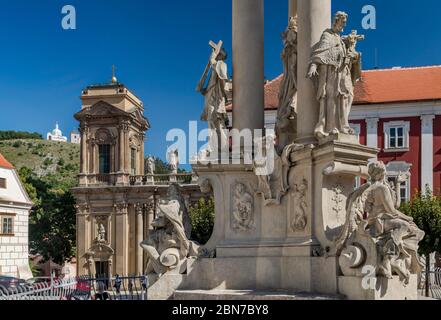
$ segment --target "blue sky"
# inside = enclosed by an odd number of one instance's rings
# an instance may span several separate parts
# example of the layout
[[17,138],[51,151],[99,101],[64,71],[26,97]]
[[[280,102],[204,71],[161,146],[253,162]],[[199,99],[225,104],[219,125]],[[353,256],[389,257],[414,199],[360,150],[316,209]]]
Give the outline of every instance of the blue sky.
[[[52,129],[57,120],[66,135],[78,126],[72,115],[81,109],[79,97],[82,88],[92,84],[105,82],[110,79],[112,63],[116,65],[118,79],[135,92],[145,102],[145,114],[150,120],[153,128],[147,133],[146,152],[164,158],[167,145],[165,138],[167,131],[172,128],[188,129],[188,121],[199,119],[203,103],[202,98],[195,92],[195,88],[207,61],[209,53],[208,41],[223,39],[227,50],[231,53],[231,0],[193,0],[189,1],[175,0],[162,1],[140,0],[42,0],[38,1],[26,0],[3,1],[0,12],[0,37],[2,44],[0,51],[0,82],[1,86],[0,103],[0,130],[13,130],[36,131],[43,134]],[[351,14],[346,33],[355,28],[366,35],[366,41],[360,43],[359,48],[363,53],[365,70],[375,68],[375,50],[378,50],[378,67],[383,68],[397,66],[420,66],[441,64],[441,21],[439,14],[441,3],[436,0],[407,1],[397,0],[333,0],[333,11],[343,10]],[[280,53],[282,48],[280,35],[287,23],[287,0],[265,0],[265,75],[270,80],[281,73]],[[61,8],[68,4],[75,5],[77,13],[77,30],[66,31],[61,28]],[[374,5],[377,10],[377,29],[366,31],[361,28],[362,8],[366,4]],[[228,62],[231,67],[231,55]]]

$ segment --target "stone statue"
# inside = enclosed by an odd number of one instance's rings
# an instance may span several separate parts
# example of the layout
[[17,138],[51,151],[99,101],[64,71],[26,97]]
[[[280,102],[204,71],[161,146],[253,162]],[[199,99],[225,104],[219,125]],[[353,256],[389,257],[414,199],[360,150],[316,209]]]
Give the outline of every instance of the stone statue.
[[[228,151],[228,143],[227,134],[228,118],[225,105],[228,99],[227,94],[228,70],[226,62],[227,56],[226,52],[222,47],[223,43],[221,40],[218,45],[210,41],[210,45],[212,49],[208,64],[200,81],[197,87],[197,91],[201,93],[205,98],[204,110],[201,116],[201,121],[208,121],[209,137],[209,144],[208,149],[204,151],[206,156],[210,156],[213,152],[224,151]],[[207,84],[206,84],[209,74],[210,76]]]
[[184,200],[181,195],[180,190],[178,185],[173,184],[169,187],[167,200],[162,200],[158,205],[158,211],[156,219],[152,223],[153,229],[149,234],[149,238],[140,244],[147,256],[147,264],[145,272],[146,275],[152,274],[156,274],[160,276],[169,271],[175,270],[179,273],[184,273],[186,270],[186,260],[190,257],[196,257],[198,254],[198,244],[189,240],[191,232],[191,223]]
[[253,208],[253,198],[251,194],[246,190],[246,186],[241,183],[237,183],[233,190],[233,211],[232,209],[233,217],[233,221],[232,225],[233,229],[241,231],[247,231],[253,228],[254,223]]
[[98,226],[98,235],[97,240],[100,242],[105,242],[106,240],[106,231],[104,226],[101,222]]
[[283,196],[288,192],[289,188],[288,176],[291,165],[290,160],[290,155],[293,150],[292,145],[285,147],[280,157],[275,150],[275,136],[270,134],[269,134],[262,138],[258,138],[256,142],[259,152],[262,152],[262,158],[257,154],[254,160],[254,171],[258,179],[257,193],[262,194],[265,205],[280,205]]
[[350,128],[348,119],[354,96],[354,85],[361,77],[361,54],[355,51],[355,47],[358,40],[364,39],[364,37],[357,35],[355,30],[349,36],[343,37],[340,35],[343,31],[348,19],[348,15],[343,12],[336,12],[332,29],[325,30],[319,42],[313,49],[308,77],[315,80],[317,87],[317,98],[320,102],[320,107],[319,120],[315,130],[316,137],[320,140],[331,135],[337,135],[340,133],[354,135],[354,131]]
[[149,156],[145,161],[145,170],[146,174],[151,175],[153,175],[155,171],[155,159],[151,156]]
[[307,201],[306,199],[308,187],[308,183],[304,178],[301,183],[294,186],[294,213],[293,217],[291,221],[291,227],[292,231],[297,232],[303,231],[307,225]]
[[282,59],[284,68],[284,72],[279,94],[279,103],[276,126],[276,131],[278,138],[278,146],[277,150],[280,155],[285,147],[286,146],[295,140],[296,128],[296,115],[297,93],[297,17],[291,17],[289,20],[289,25],[285,32],[282,35],[284,46],[282,54]]
[[170,150],[168,154],[168,160],[169,166],[172,172],[172,174],[176,174],[175,175],[178,173],[179,161],[179,157],[178,150]]
[[411,218],[400,212],[397,208],[399,193],[394,191],[386,179],[386,168],[383,163],[378,161],[370,164],[368,170],[370,179],[367,183],[356,190],[349,196],[347,204],[347,218],[340,237],[336,239],[337,251],[340,266],[344,275],[359,275],[362,265],[371,265],[376,267],[376,275],[390,278],[397,274],[406,286],[409,282],[410,274],[420,273],[421,267],[417,251],[419,242],[424,238],[424,232],[418,228]]

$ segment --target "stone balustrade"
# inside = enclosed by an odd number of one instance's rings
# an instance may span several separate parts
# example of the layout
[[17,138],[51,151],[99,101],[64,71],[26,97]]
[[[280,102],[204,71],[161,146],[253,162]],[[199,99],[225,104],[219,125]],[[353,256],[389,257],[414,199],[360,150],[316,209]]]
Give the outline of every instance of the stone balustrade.
[[[158,174],[136,175],[127,176],[129,182],[131,186],[154,186],[169,185],[173,183],[184,184],[196,184],[197,180],[197,176],[193,173],[181,173],[177,174]],[[98,186],[103,185],[118,185],[118,174],[111,173],[113,174],[91,174],[82,176],[79,185],[94,185]]]
[[130,179],[130,185],[168,185],[173,183],[184,184],[189,184],[196,183],[198,177],[193,173],[181,173],[177,174],[154,174],[131,176]]

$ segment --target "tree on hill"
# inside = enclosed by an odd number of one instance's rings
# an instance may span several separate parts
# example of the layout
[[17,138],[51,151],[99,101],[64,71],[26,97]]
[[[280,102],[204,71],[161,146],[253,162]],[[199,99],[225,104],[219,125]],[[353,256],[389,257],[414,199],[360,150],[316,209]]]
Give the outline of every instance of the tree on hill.
[[46,262],[50,260],[58,264],[62,264],[75,256],[76,236],[75,226],[76,224],[75,207],[74,209],[75,201],[69,190],[72,186],[62,182],[58,183],[61,179],[54,177],[51,175],[41,178],[37,177],[29,168],[24,167],[19,170],[20,177],[25,188],[34,204],[30,214],[29,225],[29,236],[30,250],[32,254],[41,254]]
[[13,140],[17,139],[18,140],[29,139],[42,140],[43,138],[41,134],[36,132],[32,133],[27,132],[15,131],[0,131],[0,141],[7,140]]

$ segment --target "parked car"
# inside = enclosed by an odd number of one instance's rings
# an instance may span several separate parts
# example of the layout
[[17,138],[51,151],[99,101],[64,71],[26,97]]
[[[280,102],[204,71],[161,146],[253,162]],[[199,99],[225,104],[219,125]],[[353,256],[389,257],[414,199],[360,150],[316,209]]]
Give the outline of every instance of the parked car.
[[0,288],[1,292],[5,294],[14,292],[14,289],[20,286],[26,286],[26,282],[25,280],[14,277],[8,276],[0,276]]
[[[26,283],[31,286],[40,285],[50,285],[52,280],[51,277],[36,277],[27,280]],[[54,282],[55,281],[58,279],[54,278]]]

